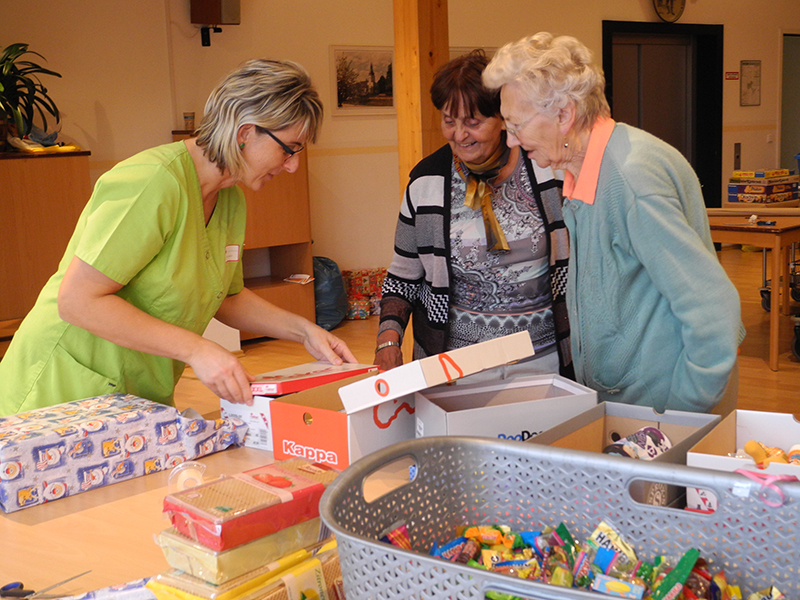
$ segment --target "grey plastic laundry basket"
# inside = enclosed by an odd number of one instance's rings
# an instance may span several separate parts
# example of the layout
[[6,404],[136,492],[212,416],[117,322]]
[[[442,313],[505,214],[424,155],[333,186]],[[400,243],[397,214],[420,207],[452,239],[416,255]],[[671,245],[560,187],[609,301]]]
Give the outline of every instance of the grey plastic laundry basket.
[[[430,437],[404,442],[369,455],[350,466],[326,489],[320,504],[321,517],[337,537],[346,599],[483,599],[486,591],[493,590],[536,599],[601,598],[597,593],[521,580],[431,557],[428,552],[435,540],[439,545],[454,538],[458,524],[506,524],[517,532],[565,522],[578,540],[585,540],[603,519],[614,523],[643,560],[651,560],[658,555],[679,555],[694,546],[716,571],[724,570],[729,582],[740,586],[745,595],[775,584],[787,597],[800,598],[800,564],[799,483],[780,483],[784,504],[773,508],[763,502],[778,503],[779,494],[739,474],[706,470],[524,443],[460,437]],[[658,481],[668,484],[708,489],[718,497],[718,510],[711,515],[635,503],[626,491],[632,480]],[[411,481],[370,502],[364,500],[364,486],[371,474],[401,459],[411,459],[417,470]],[[413,552],[377,541],[382,532],[400,522],[407,524]]]

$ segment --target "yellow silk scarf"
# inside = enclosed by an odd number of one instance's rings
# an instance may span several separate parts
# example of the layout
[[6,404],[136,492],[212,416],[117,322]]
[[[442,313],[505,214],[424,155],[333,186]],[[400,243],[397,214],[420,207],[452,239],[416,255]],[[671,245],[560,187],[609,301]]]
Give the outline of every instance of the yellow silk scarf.
[[466,183],[466,189],[465,206],[473,210],[481,208],[486,233],[487,249],[494,254],[504,254],[510,251],[508,243],[492,207],[492,189],[488,181],[497,175],[502,168],[508,161],[510,150],[505,144],[501,144],[492,156],[481,164],[474,164],[461,161],[456,155],[455,160],[456,169]]

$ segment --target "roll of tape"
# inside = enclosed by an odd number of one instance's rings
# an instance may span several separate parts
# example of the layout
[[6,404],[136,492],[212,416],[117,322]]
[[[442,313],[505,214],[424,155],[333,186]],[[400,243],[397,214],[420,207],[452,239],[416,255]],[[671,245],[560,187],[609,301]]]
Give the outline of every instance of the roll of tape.
[[197,486],[203,483],[203,471],[196,468],[187,468],[178,473],[176,483],[178,491],[183,491]]

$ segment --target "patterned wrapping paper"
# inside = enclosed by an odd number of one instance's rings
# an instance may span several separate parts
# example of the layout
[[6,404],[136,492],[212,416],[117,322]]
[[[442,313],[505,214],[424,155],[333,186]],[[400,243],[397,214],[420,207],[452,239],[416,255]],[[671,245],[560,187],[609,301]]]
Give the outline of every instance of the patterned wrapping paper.
[[356,320],[367,319],[370,315],[372,311],[372,306],[370,300],[362,299],[348,300],[348,310],[346,318],[350,320]]
[[351,320],[358,319],[365,319],[371,315],[379,315],[382,285],[387,273],[387,268],[378,268],[374,269],[350,270],[342,270],[348,302],[348,312],[346,318]]
[[372,295],[380,294],[382,285],[387,272],[387,268],[377,268],[378,269],[343,270],[342,273],[348,298],[363,297],[368,297]]
[[236,445],[242,445],[248,426],[239,419],[220,419],[213,421],[181,415],[175,408],[127,394],[118,393],[76,401],[0,418],[0,506],[8,513],[132,478],[171,468],[181,463]]

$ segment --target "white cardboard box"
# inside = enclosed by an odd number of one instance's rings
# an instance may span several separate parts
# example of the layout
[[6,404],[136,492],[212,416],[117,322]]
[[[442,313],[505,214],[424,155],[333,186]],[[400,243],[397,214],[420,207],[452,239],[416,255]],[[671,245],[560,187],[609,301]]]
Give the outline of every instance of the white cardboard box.
[[273,451],[273,438],[270,402],[276,398],[296,391],[351,377],[356,374],[367,371],[377,371],[377,366],[345,363],[337,366],[325,361],[318,361],[258,375],[256,381],[250,384],[253,395],[253,405],[237,404],[221,398],[220,403],[221,416],[225,418],[236,417],[248,424],[248,430],[244,442],[246,446]]
[[[662,415],[650,407],[604,402],[591,409],[560,424],[528,440],[530,442],[565,448],[601,453],[607,446],[647,426],[655,427],[662,431],[672,444],[671,449],[657,456],[654,460],[676,464],[685,464],[688,450],[713,429],[720,419],[718,415],[667,410]],[[683,488],[667,486],[662,483],[638,481],[631,482],[630,494],[636,501],[658,505],[670,505],[683,495]],[[609,456],[611,460],[636,460],[628,457]]]
[[253,396],[253,406],[231,402],[221,398],[220,403],[221,418],[239,418],[249,426],[244,441],[245,446],[257,448],[269,451],[273,451],[272,425],[269,404],[275,397]]
[[[686,458],[688,466],[731,472],[741,469],[772,475],[782,474],[800,476],[800,465],[771,463],[764,469],[758,469],[751,458],[735,458],[737,451],[743,448],[747,441],[756,440],[767,446],[780,448],[788,453],[790,447],[800,442],[800,424],[792,414],[760,411],[735,410],[723,419],[688,451]],[[716,510],[716,497],[710,491],[692,488],[687,488],[687,508],[704,511]]]
[[415,394],[416,416],[416,437],[447,435],[478,436],[523,441],[597,405],[597,395],[595,391],[555,374],[517,377],[494,382],[470,385],[441,385]]
[[361,457],[382,448],[414,437],[414,393],[421,390],[484,370],[531,356],[534,351],[527,331],[415,361],[377,375],[362,375],[343,382],[336,382],[275,399],[269,403],[273,430],[273,450],[276,460],[284,460],[294,456],[301,456],[342,469]]

